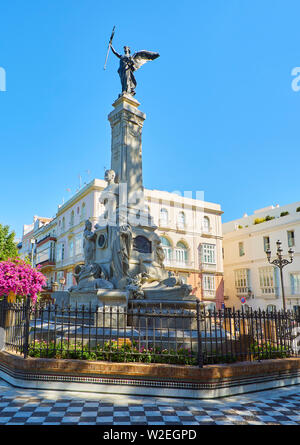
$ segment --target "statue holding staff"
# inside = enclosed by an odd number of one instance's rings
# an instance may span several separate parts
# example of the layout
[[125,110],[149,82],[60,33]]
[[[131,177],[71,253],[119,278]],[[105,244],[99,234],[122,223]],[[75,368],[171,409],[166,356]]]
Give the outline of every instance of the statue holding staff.
[[[159,53],[143,50],[136,52],[132,55],[129,47],[124,45],[124,55],[120,54],[113,48],[112,44],[113,36],[114,38],[115,27],[114,27],[109,43],[108,48],[108,53],[110,48],[114,54],[120,59],[118,73],[120,77],[122,88],[122,93],[126,93],[130,94],[134,96],[137,83],[134,74],[135,71],[139,69],[142,65],[151,60],[154,60],[159,57]],[[107,53],[105,64],[105,68],[108,55]]]

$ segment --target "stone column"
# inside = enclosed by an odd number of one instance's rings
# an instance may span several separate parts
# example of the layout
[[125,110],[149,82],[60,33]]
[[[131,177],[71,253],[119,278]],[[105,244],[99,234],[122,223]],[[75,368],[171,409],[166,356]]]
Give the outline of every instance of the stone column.
[[[122,187],[127,186],[127,191],[126,195],[129,212],[133,211],[137,212],[139,210],[144,211],[144,195],[142,169],[142,129],[145,118],[145,114],[138,110],[139,102],[130,95],[123,93],[113,104],[114,109],[108,116],[111,126],[111,168],[115,171],[120,187],[120,191],[122,194]],[[122,200],[124,204],[124,198]]]

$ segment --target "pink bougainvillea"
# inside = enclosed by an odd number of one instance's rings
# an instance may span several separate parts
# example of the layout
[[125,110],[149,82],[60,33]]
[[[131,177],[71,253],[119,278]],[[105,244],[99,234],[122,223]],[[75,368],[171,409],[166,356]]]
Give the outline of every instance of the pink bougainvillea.
[[37,300],[37,295],[42,289],[42,288],[46,283],[46,277],[37,269],[32,267],[24,261],[18,258],[0,262],[0,297],[9,294],[9,292],[13,292],[19,296],[25,296],[29,295],[34,302]]

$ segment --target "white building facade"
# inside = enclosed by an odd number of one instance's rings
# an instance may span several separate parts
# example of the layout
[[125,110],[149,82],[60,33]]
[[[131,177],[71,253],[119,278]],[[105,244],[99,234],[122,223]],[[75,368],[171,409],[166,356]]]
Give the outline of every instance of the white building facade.
[[282,243],[284,258],[290,259],[288,251],[291,247],[294,251],[294,257],[293,262],[283,268],[283,280],[286,309],[296,309],[300,304],[300,201],[286,206],[272,206],[256,211],[250,216],[246,215],[242,218],[223,224],[224,286],[224,293],[226,300],[226,306],[240,308],[244,305],[256,309],[270,310],[274,308],[283,309],[280,273],[279,268],[269,263],[267,259],[266,250],[271,248],[271,261],[277,258],[276,252],[277,248],[276,243],[279,239]]
[[[221,308],[223,303],[224,288],[223,283],[222,234],[221,211],[220,205],[190,198],[182,197],[174,193],[144,189],[146,208],[157,226],[157,232],[161,239],[165,255],[165,267],[179,276],[187,283],[192,285],[193,292],[206,306]],[[100,196],[107,184],[104,180],[94,179],[59,208],[54,218],[49,220],[47,224],[31,232],[30,237],[35,240],[34,255],[35,264],[40,266],[42,271],[47,277],[49,286],[54,282],[59,282],[62,277],[65,282],[63,288],[68,289],[74,282],[73,274],[75,266],[84,262],[83,253],[83,232],[86,219],[88,219],[95,225],[104,211],[104,207],[100,202]],[[20,254],[26,255],[25,238]]]

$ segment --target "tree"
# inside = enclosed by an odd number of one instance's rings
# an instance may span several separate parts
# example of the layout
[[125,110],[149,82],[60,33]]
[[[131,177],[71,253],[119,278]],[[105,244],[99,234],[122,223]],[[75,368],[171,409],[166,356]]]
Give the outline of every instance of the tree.
[[13,231],[10,232],[10,229],[8,225],[2,226],[4,225],[0,224],[0,261],[4,261],[8,259],[9,258],[14,258],[18,256],[18,251],[15,240],[14,241],[15,236],[15,232]]
[[18,258],[17,258],[6,261],[0,261],[0,297],[7,296],[12,293],[16,296],[24,297],[29,295],[33,301],[36,301],[38,294],[42,289],[46,282],[46,277],[36,268],[32,268],[31,265]]

